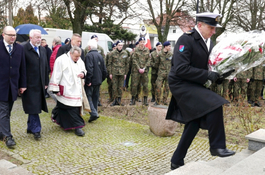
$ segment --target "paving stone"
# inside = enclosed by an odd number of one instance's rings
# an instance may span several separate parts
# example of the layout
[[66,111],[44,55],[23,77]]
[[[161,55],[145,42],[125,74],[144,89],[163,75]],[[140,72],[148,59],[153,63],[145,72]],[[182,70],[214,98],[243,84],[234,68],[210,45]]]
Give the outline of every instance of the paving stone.
[[[156,136],[150,131],[149,126],[105,116],[101,116],[98,120],[93,123],[88,123],[89,115],[82,116],[87,124],[83,129],[86,134],[84,137],[77,137],[73,131],[65,131],[56,124],[51,121],[50,117],[50,113],[42,113],[40,116],[42,127],[42,140],[36,141],[31,134],[26,134],[27,120],[27,116],[22,109],[21,98],[15,102],[11,117],[11,123],[12,133],[17,143],[16,148],[10,151],[3,143],[0,143],[0,149],[4,150],[24,161],[21,167],[35,174],[86,174],[105,175],[113,174],[117,175],[121,174],[158,175],[170,172],[170,160],[180,138],[180,133],[170,137],[160,137]],[[196,137],[193,142],[185,159],[185,163],[196,161],[207,161],[216,159],[209,154],[209,143],[207,138],[202,138]],[[245,148],[235,145],[226,145],[230,149],[239,152]],[[49,111],[56,105],[51,99],[47,99],[48,103]]]

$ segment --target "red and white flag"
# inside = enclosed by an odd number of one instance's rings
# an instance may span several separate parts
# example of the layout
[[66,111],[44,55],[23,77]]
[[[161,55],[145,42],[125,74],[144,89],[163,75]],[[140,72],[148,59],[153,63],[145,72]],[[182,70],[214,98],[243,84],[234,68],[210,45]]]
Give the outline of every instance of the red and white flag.
[[151,46],[150,37],[149,36],[149,32],[147,32],[146,35],[145,39],[146,39],[145,47],[147,47],[150,51],[152,47]]

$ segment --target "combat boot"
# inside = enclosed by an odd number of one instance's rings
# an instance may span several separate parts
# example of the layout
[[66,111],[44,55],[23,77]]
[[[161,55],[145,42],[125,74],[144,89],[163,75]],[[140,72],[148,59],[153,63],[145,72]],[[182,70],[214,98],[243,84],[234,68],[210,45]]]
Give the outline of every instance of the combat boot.
[[155,105],[159,105],[160,101],[160,99],[158,97],[156,101],[154,104]]
[[118,105],[123,106],[125,105],[122,103],[121,102],[121,97],[118,97]]
[[152,97],[151,102],[155,102],[155,95],[152,94]]
[[133,95],[132,98],[130,105],[135,105],[135,97]]
[[138,93],[135,97],[135,101],[140,102],[142,101],[140,100],[142,99],[138,98]]
[[143,105],[148,106],[149,104],[147,102],[147,96],[144,96]]
[[117,98],[115,98],[115,99],[111,105],[109,106],[114,106],[118,104]]

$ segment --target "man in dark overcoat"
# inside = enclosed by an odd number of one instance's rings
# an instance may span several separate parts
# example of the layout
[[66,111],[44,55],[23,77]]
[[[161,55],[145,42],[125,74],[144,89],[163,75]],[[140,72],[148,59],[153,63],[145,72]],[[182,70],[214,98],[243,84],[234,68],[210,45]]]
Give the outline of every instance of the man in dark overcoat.
[[0,83],[0,140],[4,140],[7,147],[12,147],[16,145],[15,141],[11,133],[10,122],[10,116],[14,101],[17,99],[18,93],[22,94],[26,89],[26,68],[25,63],[24,50],[22,46],[16,43],[15,44],[16,38],[16,32],[14,28],[10,26],[6,26],[3,30],[3,40],[0,41]]
[[[58,51],[56,57],[57,58],[62,55],[69,52],[73,45],[74,46],[80,47],[81,45],[82,39],[80,35],[76,33],[74,33],[69,43],[61,46]],[[85,58],[84,51],[85,50],[81,49],[82,51],[81,56],[80,56],[83,61],[84,61]]]
[[32,133],[35,139],[41,138],[41,124],[39,116],[42,110],[48,112],[45,96],[45,90],[48,86],[49,81],[48,76],[48,71],[47,56],[45,48],[40,46],[41,38],[41,30],[34,29],[29,32],[30,41],[23,45],[25,54],[26,64],[27,85],[27,89],[22,96],[23,108],[26,114],[30,114],[28,116],[27,129],[27,133]]
[[217,22],[221,15],[208,12],[196,14],[197,24],[194,29],[183,34],[178,40],[175,46],[171,70],[168,77],[169,86],[172,93],[172,97],[167,114],[166,119],[170,119],[185,124],[184,130],[181,138],[171,160],[171,168],[172,170],[184,165],[184,159],[188,149],[200,128],[209,130],[208,131],[210,147],[210,151],[213,156],[217,156],[224,157],[232,155],[236,153],[226,148],[225,133],[223,119],[223,114],[222,105],[228,102],[217,94],[208,89],[204,85],[208,79],[214,82],[221,76],[217,73],[208,70],[208,58],[213,46],[210,38],[215,32],[216,27],[220,26]]

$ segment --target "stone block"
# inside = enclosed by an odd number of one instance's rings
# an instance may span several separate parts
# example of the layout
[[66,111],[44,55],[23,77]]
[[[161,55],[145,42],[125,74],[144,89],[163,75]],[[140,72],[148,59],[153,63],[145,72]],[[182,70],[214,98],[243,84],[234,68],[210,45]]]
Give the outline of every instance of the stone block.
[[250,134],[245,137],[248,141],[248,149],[254,151],[256,151],[262,149],[264,146],[265,148],[265,129],[260,129]]
[[160,105],[156,105],[158,106],[149,106],[148,111],[149,125],[150,129],[155,135],[163,137],[171,136],[175,134],[177,126],[177,122],[171,120],[167,120],[165,119],[168,107],[166,106]]

